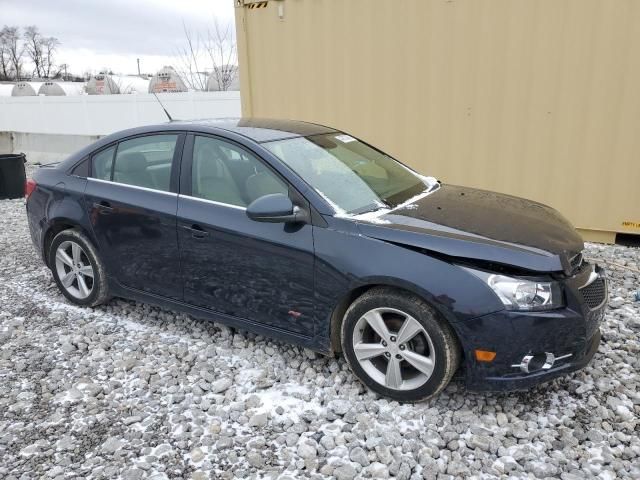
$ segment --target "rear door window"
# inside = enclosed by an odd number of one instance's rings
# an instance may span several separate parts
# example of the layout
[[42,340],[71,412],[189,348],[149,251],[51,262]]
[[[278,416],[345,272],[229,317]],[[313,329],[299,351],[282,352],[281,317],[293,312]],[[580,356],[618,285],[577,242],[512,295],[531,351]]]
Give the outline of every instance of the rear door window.
[[120,142],[117,149],[113,171],[113,181],[120,183],[163,191],[170,191],[171,168],[178,137],[178,134],[160,134],[156,135],[149,135]]

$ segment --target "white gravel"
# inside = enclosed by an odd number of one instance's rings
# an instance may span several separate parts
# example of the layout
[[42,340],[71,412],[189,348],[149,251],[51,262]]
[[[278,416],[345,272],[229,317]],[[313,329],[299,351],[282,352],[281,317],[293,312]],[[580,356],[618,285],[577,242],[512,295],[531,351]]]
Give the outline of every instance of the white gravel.
[[612,280],[611,305],[603,326],[604,340],[592,364],[582,371],[527,392],[508,394],[473,394],[454,381],[435,401],[416,405],[400,405],[368,393],[352,375],[343,360],[327,359],[302,349],[146,305],[119,300],[95,309],[76,308],[64,300],[30,243],[23,200],[0,201],[0,479],[55,478],[340,478],[515,478],[640,478],[640,426],[639,359],[640,303],[633,298],[640,285],[640,250],[631,248],[588,245],[588,256],[614,265],[607,266]]

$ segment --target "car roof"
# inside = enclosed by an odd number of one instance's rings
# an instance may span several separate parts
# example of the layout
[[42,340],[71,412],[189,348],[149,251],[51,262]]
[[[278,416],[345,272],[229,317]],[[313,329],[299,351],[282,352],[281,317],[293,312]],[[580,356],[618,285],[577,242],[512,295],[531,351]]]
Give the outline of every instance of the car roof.
[[221,118],[217,119],[206,119],[182,121],[172,121],[170,124],[177,127],[184,126],[185,130],[192,129],[220,129],[230,131],[249,138],[257,142],[266,142],[288,138],[336,132],[335,129],[312,123],[294,120],[259,118]]
[[303,121],[260,118],[220,118],[216,119],[182,120],[175,120],[159,124],[154,124],[122,130],[106,136],[76,152],[66,159],[58,164],[56,168],[67,169],[74,165],[81,159],[106,145],[134,135],[147,134],[162,131],[192,131],[204,133],[220,134],[224,131],[237,134],[259,143],[298,137],[337,132],[337,130],[324,126]]

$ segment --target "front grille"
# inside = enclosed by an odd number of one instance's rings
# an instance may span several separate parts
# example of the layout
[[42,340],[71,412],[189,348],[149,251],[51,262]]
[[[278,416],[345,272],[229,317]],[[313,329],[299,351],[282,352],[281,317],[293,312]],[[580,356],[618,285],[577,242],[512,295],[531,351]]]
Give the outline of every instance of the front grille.
[[604,301],[606,294],[606,288],[605,281],[602,277],[598,277],[598,278],[588,285],[580,289],[583,299],[587,306],[591,309],[598,307]]

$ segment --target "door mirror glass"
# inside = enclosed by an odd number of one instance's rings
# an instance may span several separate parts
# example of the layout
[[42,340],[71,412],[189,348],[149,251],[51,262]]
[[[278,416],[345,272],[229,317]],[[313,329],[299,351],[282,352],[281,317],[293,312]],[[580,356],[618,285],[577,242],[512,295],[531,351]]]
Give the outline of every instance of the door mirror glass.
[[255,221],[274,223],[282,223],[303,221],[303,217],[301,210],[297,207],[295,207],[289,197],[280,193],[270,194],[258,198],[248,205],[246,212],[248,217]]

